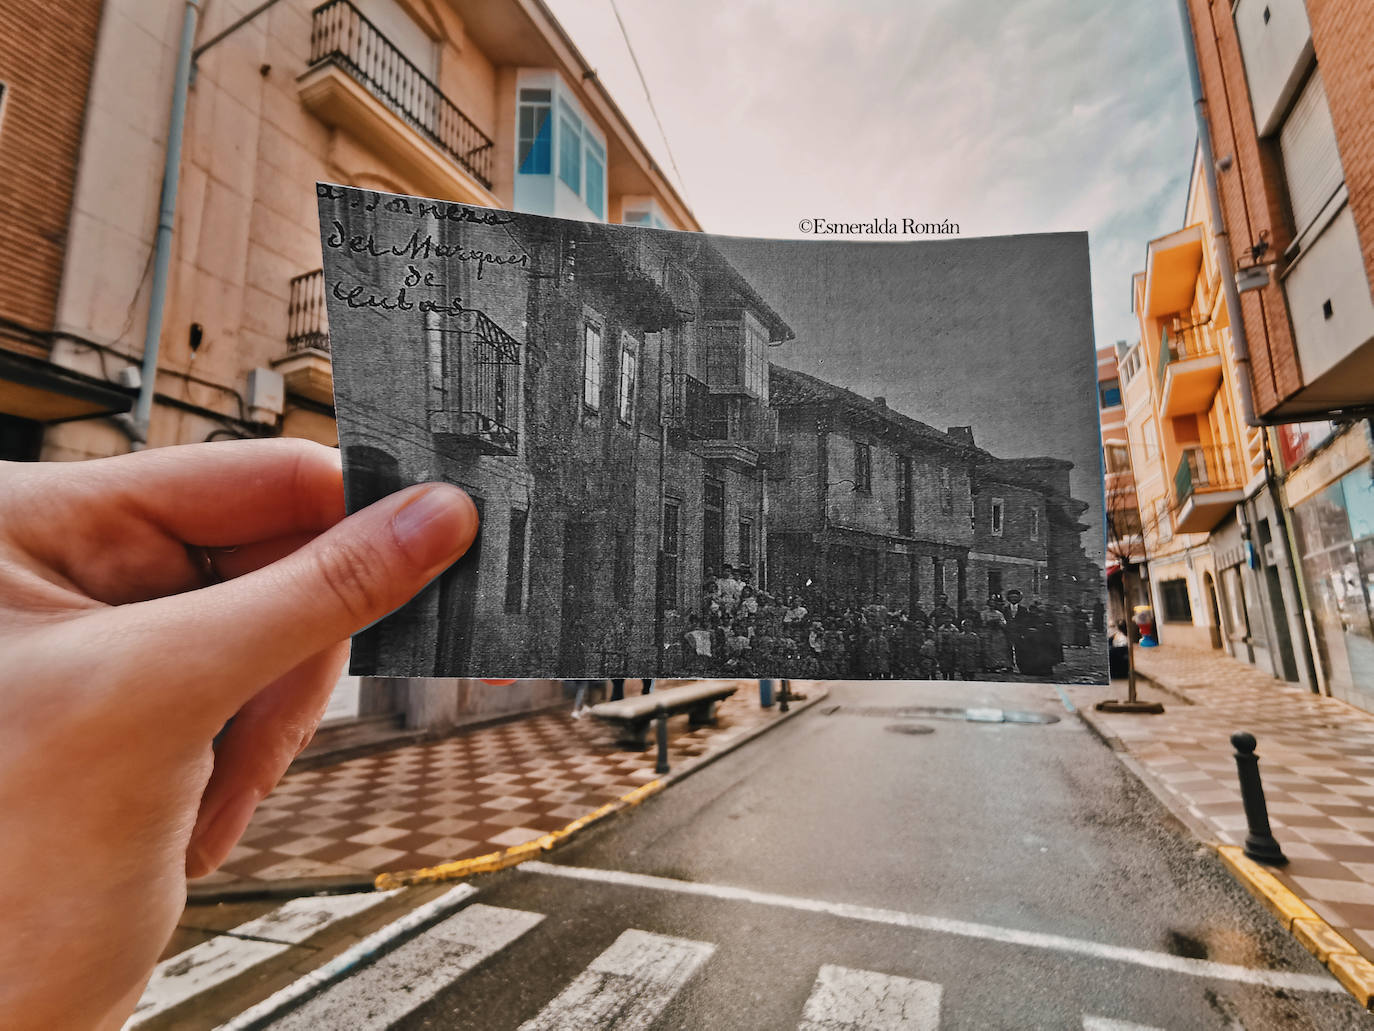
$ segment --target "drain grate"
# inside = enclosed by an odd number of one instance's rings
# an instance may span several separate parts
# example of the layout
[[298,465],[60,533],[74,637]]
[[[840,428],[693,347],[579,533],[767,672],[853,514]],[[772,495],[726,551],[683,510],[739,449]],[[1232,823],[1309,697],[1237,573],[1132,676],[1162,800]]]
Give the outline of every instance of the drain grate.
[[1059,716],[1044,713],[990,708],[968,708],[921,706],[886,707],[835,705],[821,711],[828,716],[837,714],[892,719],[940,719],[966,722],[987,723],[1006,723],[1032,725],[1047,725],[1059,722]]

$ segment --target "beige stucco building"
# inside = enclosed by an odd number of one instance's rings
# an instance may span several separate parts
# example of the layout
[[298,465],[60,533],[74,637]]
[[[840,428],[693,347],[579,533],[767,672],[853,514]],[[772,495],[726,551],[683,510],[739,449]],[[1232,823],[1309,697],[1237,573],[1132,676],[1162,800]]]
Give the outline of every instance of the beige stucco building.
[[[264,6],[256,1],[105,0],[99,21],[82,125],[63,250],[56,259],[51,322],[28,344],[24,360],[49,370],[50,390],[90,393],[77,421],[66,421],[72,405],[10,411],[0,390],[0,412],[31,454],[46,460],[84,459],[126,452],[143,433],[127,410],[142,383],[153,392],[146,446],[282,434],[337,444],[315,183],[320,181],[577,218],[698,230],[697,221],[541,0],[283,0]],[[557,681],[527,681],[503,690],[457,681],[342,682],[333,715],[365,718],[376,726],[431,728],[550,703],[562,696]],[[194,38],[155,378],[141,381],[165,158],[177,132],[168,120],[187,12],[204,8]]]

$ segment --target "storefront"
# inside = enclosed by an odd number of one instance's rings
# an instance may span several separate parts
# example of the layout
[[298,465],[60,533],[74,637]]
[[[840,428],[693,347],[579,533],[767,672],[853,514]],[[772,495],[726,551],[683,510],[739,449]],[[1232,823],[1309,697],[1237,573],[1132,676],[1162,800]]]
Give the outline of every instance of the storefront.
[[1327,693],[1374,712],[1374,476],[1368,422],[1336,434],[1333,426],[1324,438],[1303,427],[1285,427],[1279,433],[1285,460],[1299,460],[1287,483],[1315,647]]

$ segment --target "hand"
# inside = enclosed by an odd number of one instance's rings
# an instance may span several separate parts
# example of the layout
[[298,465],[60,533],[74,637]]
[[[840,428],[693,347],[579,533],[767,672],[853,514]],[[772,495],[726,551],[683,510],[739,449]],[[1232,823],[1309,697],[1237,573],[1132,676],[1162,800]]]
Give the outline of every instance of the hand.
[[[0,464],[0,809],[6,830],[0,854],[0,905],[7,931],[0,939],[0,1011],[8,1028],[119,1027],[132,1010],[185,904],[186,879],[214,871],[237,842],[257,805],[312,736],[345,659],[349,635],[400,606],[471,546],[479,522],[472,501],[455,487],[433,484],[408,488],[346,519],[338,452],[306,441],[280,439],[167,448],[74,464]],[[233,717],[217,748],[211,742]]]

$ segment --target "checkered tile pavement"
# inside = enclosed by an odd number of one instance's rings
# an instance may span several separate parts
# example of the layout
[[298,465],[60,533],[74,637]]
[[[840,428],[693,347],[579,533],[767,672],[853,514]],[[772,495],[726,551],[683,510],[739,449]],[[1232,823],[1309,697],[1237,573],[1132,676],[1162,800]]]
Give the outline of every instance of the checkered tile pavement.
[[1219,653],[1163,647],[1136,650],[1138,671],[1191,705],[1144,686],[1143,696],[1164,701],[1167,711],[1160,717],[1093,712],[1091,718],[1126,747],[1144,770],[1176,800],[1182,810],[1221,844],[1243,845],[1246,831],[1230,734],[1243,729],[1255,735],[1271,825],[1291,864],[1274,873],[1354,945],[1374,960],[1374,716],[1340,701],[1311,694]]
[[[444,740],[410,746],[288,776],[262,803],[241,841],[221,870],[196,884],[262,881],[411,869],[500,850],[557,829],[655,778],[656,751],[635,752],[618,749],[613,729],[592,717],[574,721],[567,712],[534,714],[523,719],[464,732]],[[765,725],[778,722],[777,708],[761,709],[755,684],[742,681],[738,692],[719,705],[716,725],[690,729],[686,716],[670,719],[669,759],[674,772],[710,756]]]

